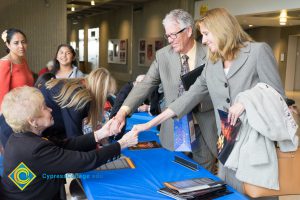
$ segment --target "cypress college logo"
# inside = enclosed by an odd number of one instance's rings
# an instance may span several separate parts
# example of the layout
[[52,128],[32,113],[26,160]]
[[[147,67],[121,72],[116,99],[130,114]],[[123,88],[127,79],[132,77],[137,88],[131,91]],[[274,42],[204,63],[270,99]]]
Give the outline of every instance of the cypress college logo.
[[22,162],[7,176],[17,185],[19,189],[23,191],[28,185],[29,184],[36,178],[36,175]]

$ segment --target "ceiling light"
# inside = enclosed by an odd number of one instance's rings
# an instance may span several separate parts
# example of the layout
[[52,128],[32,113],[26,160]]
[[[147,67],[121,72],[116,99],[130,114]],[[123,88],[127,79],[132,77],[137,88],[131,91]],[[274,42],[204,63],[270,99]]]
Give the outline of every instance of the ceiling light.
[[93,0],[91,2],[92,7],[93,6],[95,5],[95,1]]
[[286,23],[287,22],[287,18],[281,17],[280,16],[279,22],[282,23]]
[[249,27],[253,27],[253,25],[251,24],[249,24]]
[[72,13],[74,10],[75,12],[75,7],[73,5],[71,8]]
[[286,25],[287,21],[287,11],[286,10],[282,10],[280,14],[279,21],[280,25]]
[[287,18],[287,11],[286,10],[282,10],[280,14],[280,18]]

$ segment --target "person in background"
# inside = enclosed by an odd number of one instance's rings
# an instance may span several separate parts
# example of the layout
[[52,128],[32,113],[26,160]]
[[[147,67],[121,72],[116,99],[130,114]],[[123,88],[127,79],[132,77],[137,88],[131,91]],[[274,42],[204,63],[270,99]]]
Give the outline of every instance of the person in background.
[[[5,96],[1,107],[6,120],[14,131],[6,144],[3,165],[4,169],[0,184],[0,199],[61,199],[61,190],[64,191],[64,175],[67,173],[80,173],[92,170],[120,155],[122,149],[137,144],[137,134],[132,132],[127,134],[121,139],[115,143],[96,150],[96,143],[103,138],[111,136],[109,132],[110,121],[100,129],[92,133],[82,136],[58,142],[53,142],[42,137],[41,134],[45,129],[53,125],[54,121],[51,114],[52,110],[45,103],[42,93],[36,88],[25,86],[14,89]],[[21,190],[16,183],[10,179],[10,175],[21,163],[37,176]],[[29,174],[23,175],[25,171],[19,170],[14,173],[14,180],[21,183],[28,182]],[[46,175],[54,175],[58,178],[47,179]]]
[[78,68],[76,57],[76,53],[72,46],[67,44],[62,44],[58,46],[57,51],[55,55],[54,62],[54,67],[50,72],[56,75],[56,78],[80,78],[85,76]]
[[54,64],[53,60],[51,60],[45,65],[47,66],[43,68],[38,72],[38,76],[40,76],[44,74],[45,73],[49,72],[54,68]]
[[[175,117],[181,118],[185,114],[190,111],[209,93],[211,97],[217,117],[216,121],[218,128],[219,135],[221,124],[217,109],[228,110],[228,117],[230,125],[234,125],[242,113],[246,112],[243,104],[235,101],[236,96],[242,92],[251,89],[260,82],[268,84],[284,97],[285,96],[278,71],[278,67],[271,48],[265,43],[254,42],[250,36],[243,30],[236,19],[223,8],[215,8],[208,11],[199,22],[200,31],[203,37],[202,42],[208,46],[208,62],[201,75],[185,94],[169,105],[167,109],[155,118],[146,124],[136,125],[133,129],[138,132],[146,130],[170,118]],[[225,167],[219,162],[219,177],[225,181],[229,185],[243,193],[243,183],[236,178],[234,170]],[[278,199],[278,197],[267,197],[259,199]],[[250,174],[249,172],[248,177],[257,176],[257,174]]]
[[[116,98],[110,114],[110,119],[114,117],[117,113],[121,107],[126,98],[132,89],[134,87],[144,79],[145,75],[138,75],[135,81],[132,81],[127,83],[121,88],[116,96]],[[155,95],[156,94],[151,94],[150,101],[150,105],[149,106],[149,102],[145,103],[144,103],[138,107],[137,112],[149,112],[149,114],[154,115],[160,114],[159,113],[159,104],[157,99],[157,101],[151,100],[151,97]],[[158,89],[153,91],[153,93],[158,92]]]
[[[4,97],[6,93],[7,93],[14,88],[26,85],[30,86],[34,86],[34,80],[33,75],[27,63],[26,55],[27,47],[27,39],[25,34],[21,30],[13,28],[9,28],[11,29],[5,30],[2,34],[2,38],[7,48],[7,55],[0,59],[0,84],[1,82],[0,89],[0,106]],[[0,111],[1,114],[1,108]]]
[[44,85],[50,80],[55,79],[56,77],[54,74],[47,72],[45,73],[44,73],[40,76],[39,76],[34,85],[34,87],[39,88],[40,88]]
[[[119,132],[124,125],[126,117],[136,110],[148,96],[152,91],[156,90],[161,82],[165,99],[165,106],[169,106],[174,101],[182,94],[183,88],[180,77],[184,62],[182,56],[186,55],[189,57],[187,61],[189,67],[189,71],[206,63],[206,48],[200,43],[195,41],[193,36],[194,22],[193,17],[188,13],[181,9],[176,9],[171,11],[164,18],[163,23],[165,30],[165,37],[168,41],[169,45],[157,51],[155,58],[142,82],[138,84],[133,88],[115,117],[115,120],[112,125],[112,132]],[[217,138],[217,134],[214,114],[212,104],[208,93],[206,93],[206,99],[200,102],[193,112],[194,120],[194,124],[196,132],[196,139],[197,145],[192,149],[193,159],[207,169],[213,172],[215,167],[217,152],[216,146]],[[159,135],[162,146],[170,150],[174,150],[174,120],[170,119],[162,124]]]
[[84,78],[64,79],[54,79],[49,81],[43,86],[40,89],[44,97],[47,106],[52,109],[52,114],[55,122],[54,126],[50,127],[43,132],[43,135],[49,137],[55,135],[60,138],[69,137],[67,138],[83,135],[82,124],[83,120],[87,117],[86,122],[91,125],[93,131],[95,131],[101,122],[103,115],[103,108],[107,98],[107,96],[115,91],[116,85],[115,81],[109,72],[109,71],[104,68],[97,68]]
[[[132,81],[125,84],[119,91],[114,102],[114,104],[110,112],[109,119],[112,119],[117,113],[121,107],[126,98],[132,89],[144,79],[145,75],[143,74],[144,75],[139,75],[137,76],[135,81]],[[153,91],[150,97],[141,105],[137,108],[137,112],[147,112],[151,115],[156,115],[160,113],[159,97],[158,90],[158,86],[157,89]],[[120,132],[121,133],[116,134],[116,138],[120,138],[125,132],[126,124],[125,124]]]

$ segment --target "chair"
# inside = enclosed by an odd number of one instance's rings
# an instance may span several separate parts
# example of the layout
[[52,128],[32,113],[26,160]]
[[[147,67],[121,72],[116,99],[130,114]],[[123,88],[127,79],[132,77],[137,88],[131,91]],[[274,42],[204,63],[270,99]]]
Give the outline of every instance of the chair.
[[82,185],[81,180],[76,178],[77,179],[73,179],[70,184],[69,189],[70,193],[72,197],[72,199],[77,200],[83,200],[87,199],[86,194],[85,196],[84,190]]

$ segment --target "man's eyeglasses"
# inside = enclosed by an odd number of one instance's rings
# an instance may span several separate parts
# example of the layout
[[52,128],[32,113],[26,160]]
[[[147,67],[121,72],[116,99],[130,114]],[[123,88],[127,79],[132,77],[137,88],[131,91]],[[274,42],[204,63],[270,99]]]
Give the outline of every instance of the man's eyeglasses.
[[165,39],[169,40],[167,39],[170,37],[172,39],[176,39],[178,34],[179,34],[185,30],[187,28],[184,28],[175,33],[167,34],[164,35]]

